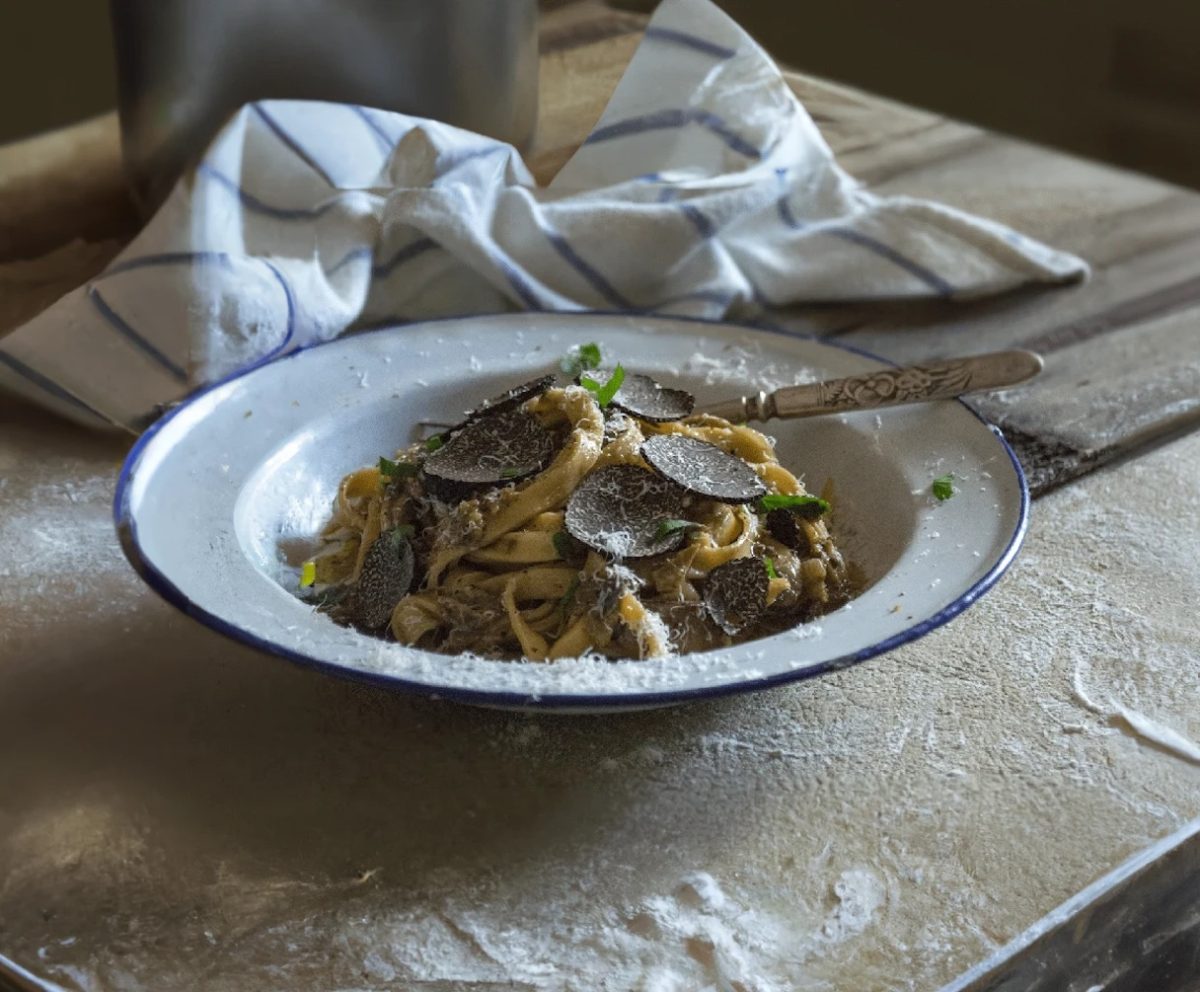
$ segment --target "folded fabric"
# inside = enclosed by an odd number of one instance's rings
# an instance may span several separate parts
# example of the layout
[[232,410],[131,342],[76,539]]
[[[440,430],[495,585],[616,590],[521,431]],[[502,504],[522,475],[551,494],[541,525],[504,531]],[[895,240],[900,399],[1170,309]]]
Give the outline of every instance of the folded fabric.
[[149,224],[104,273],[0,341],[0,382],[83,422],[141,430],[165,405],[201,385],[347,331],[446,315],[507,310],[633,310],[736,320],[798,302],[980,296],[1030,282],[1061,282],[1086,275],[1086,263],[990,221],[927,200],[872,195],[840,168],[813,122],[765,52],[708,0],[664,0],[599,123],[551,184],[539,188],[512,146],[437,122],[357,106],[269,100],[244,107],[216,137],[199,166],[183,178]]

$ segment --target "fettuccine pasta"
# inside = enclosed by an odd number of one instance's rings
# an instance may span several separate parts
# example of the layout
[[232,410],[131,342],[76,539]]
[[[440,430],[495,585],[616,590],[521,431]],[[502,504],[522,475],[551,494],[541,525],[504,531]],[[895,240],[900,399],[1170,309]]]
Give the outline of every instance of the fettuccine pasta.
[[616,658],[651,658],[722,646],[811,619],[843,602],[848,594],[847,568],[828,530],[825,501],[807,494],[797,475],[777,462],[773,442],[758,430],[705,414],[639,416],[633,399],[621,406],[624,386],[607,399],[595,382],[512,391],[446,434],[410,446],[343,479],[303,592],[337,620],[395,641],[436,651],[542,662],[593,654]]

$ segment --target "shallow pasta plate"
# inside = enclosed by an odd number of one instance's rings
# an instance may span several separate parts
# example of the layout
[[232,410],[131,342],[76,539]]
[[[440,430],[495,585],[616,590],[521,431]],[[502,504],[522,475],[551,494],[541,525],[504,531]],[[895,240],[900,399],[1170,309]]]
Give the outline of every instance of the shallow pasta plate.
[[[114,511],[122,546],[131,563],[154,589],[185,613],[235,640],[327,673],[423,694],[494,706],[581,711],[647,707],[774,686],[846,667],[918,638],[953,618],[992,586],[1016,555],[1027,521],[1028,491],[1019,466],[1000,434],[963,404],[951,402],[767,424],[781,463],[800,475],[813,493],[832,483],[831,527],[844,552],[864,573],[865,587],[852,602],[815,622],[730,648],[647,661],[612,662],[594,658],[532,663],[435,654],[376,639],[338,625],[297,598],[295,562],[328,518],[337,484],[346,473],[412,441],[418,421],[453,421],[486,396],[550,370],[572,346],[596,341],[607,358],[694,393],[701,405],[763,388],[871,371],[886,364],[865,354],[803,337],[728,324],[646,316],[590,314],[516,314],[446,320],[363,333],[302,351],[200,392],[152,426],[131,451],[118,482]],[[941,503],[930,493],[933,478],[952,473],[957,494]]]

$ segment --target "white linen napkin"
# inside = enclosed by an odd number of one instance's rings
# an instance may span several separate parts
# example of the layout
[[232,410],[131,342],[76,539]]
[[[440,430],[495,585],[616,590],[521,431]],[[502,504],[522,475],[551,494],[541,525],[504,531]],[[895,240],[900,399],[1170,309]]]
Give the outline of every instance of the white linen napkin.
[[162,208],[106,271],[0,341],[0,382],[86,423],[140,430],[167,404],[203,384],[350,330],[446,315],[507,310],[634,310],[719,318],[744,318],[799,302],[942,296],[966,299],[1031,282],[1060,282],[1085,276],[1087,264],[992,222],[928,200],[872,195],[837,165],[827,144],[766,53],[708,0],[664,0],[599,123],[550,185],[539,188],[512,146],[437,122],[352,105],[269,100],[244,107],[215,138],[199,167],[181,179]]

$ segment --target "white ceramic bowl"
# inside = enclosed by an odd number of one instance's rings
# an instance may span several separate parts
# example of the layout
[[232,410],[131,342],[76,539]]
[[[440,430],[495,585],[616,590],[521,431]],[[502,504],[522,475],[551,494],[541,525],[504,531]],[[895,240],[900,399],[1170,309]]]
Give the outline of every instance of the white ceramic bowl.
[[[951,619],[991,587],[1014,557],[1026,526],[1028,495],[1021,469],[1000,435],[960,402],[948,402],[765,425],[782,463],[802,475],[811,492],[834,481],[834,533],[848,557],[863,569],[870,584],[852,603],[810,625],[731,648],[642,663],[576,659],[540,664],[440,655],[370,638],[332,622],[295,597],[295,564],[328,517],[337,483],[346,473],[410,442],[418,420],[453,421],[481,399],[551,369],[571,346],[596,340],[608,360],[692,391],[701,405],[761,388],[869,371],[885,364],[861,353],[803,337],[733,325],[636,315],[514,314],[409,325],[353,336],[297,353],[226,381],[195,396],[153,425],[130,453],[118,483],[114,512],[125,555],[152,587],[184,612],[232,638],[335,675],[484,705],[581,711],[653,706],[768,687],[848,666],[912,640]],[[953,472],[958,494],[940,504],[929,492],[934,477]]]

